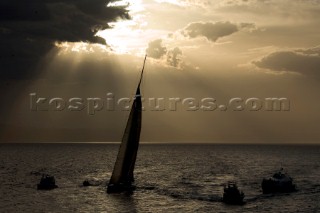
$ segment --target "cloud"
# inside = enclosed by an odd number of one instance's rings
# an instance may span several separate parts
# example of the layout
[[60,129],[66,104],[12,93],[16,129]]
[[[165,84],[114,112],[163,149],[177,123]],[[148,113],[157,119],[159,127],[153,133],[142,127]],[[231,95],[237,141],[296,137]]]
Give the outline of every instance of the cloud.
[[147,49],[146,50],[147,55],[150,57],[161,61],[162,64],[166,66],[168,65],[172,67],[179,68],[181,68],[182,60],[181,58],[182,54],[182,50],[178,47],[168,50],[163,44],[163,40],[161,39],[156,39],[158,40],[151,41],[149,44]]
[[255,0],[219,0],[220,3],[216,4],[214,8],[208,8],[212,10],[215,9],[215,12],[219,14],[223,14],[235,20],[255,20],[261,24],[289,24],[306,23],[310,24],[312,22],[318,23],[320,8],[319,0]]
[[207,38],[208,40],[212,42],[216,42],[218,39],[235,33],[242,29],[251,29],[256,27],[253,23],[242,23],[238,25],[233,23],[227,22],[214,22],[216,23],[210,22],[203,23],[201,22],[195,22],[197,23],[192,23],[187,26],[182,32],[182,34],[186,37],[192,38],[203,37]]
[[177,47],[172,50],[168,51],[167,58],[167,62],[170,66],[177,67],[175,68],[179,67],[182,61],[181,56],[182,56],[182,52],[180,48]]
[[0,55],[0,62],[1,68],[0,75],[4,78],[21,78],[34,77],[36,74],[36,65],[45,54],[53,47],[55,42],[78,42],[82,41],[87,42],[105,44],[104,39],[94,36],[98,31],[109,28],[108,22],[114,21],[120,18],[128,19],[129,16],[125,6],[107,7],[107,4],[114,1],[108,0],[71,0],[67,1],[57,0],[30,0],[26,1],[20,0],[3,0],[0,4],[0,21],[1,25],[0,34],[0,44],[2,48]]
[[147,55],[152,58],[159,59],[165,55],[166,55],[167,51],[167,48],[163,46],[162,41],[162,39],[156,39],[158,40],[151,41],[148,45],[148,47],[146,51]]
[[206,23],[192,23],[185,28],[184,32],[183,32],[185,36],[187,36],[191,38],[201,37],[205,37],[210,41],[214,42],[218,40],[220,38],[225,36],[230,35],[238,31],[237,25],[233,24],[229,22],[221,22],[213,23],[210,22]]
[[274,52],[268,55],[257,61],[253,61],[253,64],[260,68],[268,69],[274,71],[288,71],[295,72],[315,77],[320,77],[320,46],[306,49],[299,49],[291,51],[282,51]]

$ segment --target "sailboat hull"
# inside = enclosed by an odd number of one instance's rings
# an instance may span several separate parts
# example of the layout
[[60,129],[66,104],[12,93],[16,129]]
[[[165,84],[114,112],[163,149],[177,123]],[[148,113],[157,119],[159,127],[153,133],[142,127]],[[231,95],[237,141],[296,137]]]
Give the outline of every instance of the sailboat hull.
[[123,184],[125,183],[120,183],[118,184],[109,184],[107,189],[107,193],[112,194],[112,193],[116,193],[129,192],[129,193],[134,191],[136,188],[136,186],[131,183]]

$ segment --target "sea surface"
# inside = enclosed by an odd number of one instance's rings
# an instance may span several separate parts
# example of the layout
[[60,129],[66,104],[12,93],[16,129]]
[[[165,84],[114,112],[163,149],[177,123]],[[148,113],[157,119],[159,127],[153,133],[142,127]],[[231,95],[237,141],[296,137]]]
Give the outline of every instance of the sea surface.
[[[106,186],[111,174],[118,150],[119,145],[111,144],[0,144],[0,212],[133,212],[278,212],[320,212],[320,146],[288,145],[194,145],[142,144],[139,150],[135,172],[135,183],[137,187],[133,194],[114,194],[110,195],[106,193]],[[262,195],[261,184],[263,177],[268,177],[277,171],[282,166],[293,178],[298,188],[297,192],[288,194]],[[223,185],[229,181],[236,181],[240,189],[244,191],[246,204],[242,206],[232,206],[226,205],[220,201],[223,193]],[[54,175],[59,188],[49,191],[39,191],[35,188],[43,173]],[[97,186],[83,187],[82,182],[86,179],[94,180]]]

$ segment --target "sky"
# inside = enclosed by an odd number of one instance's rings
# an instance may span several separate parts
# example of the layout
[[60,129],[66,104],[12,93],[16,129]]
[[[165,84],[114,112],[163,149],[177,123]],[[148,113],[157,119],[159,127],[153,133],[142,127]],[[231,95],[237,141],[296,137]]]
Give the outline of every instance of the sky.
[[[320,0],[161,0],[67,0],[3,0],[0,4],[0,116],[0,142],[117,142],[121,140],[129,112],[123,109],[129,102],[116,103],[120,99],[133,97],[138,83],[144,56],[148,55],[142,86],[142,94],[145,99],[141,137],[141,142],[258,143],[320,143],[320,101],[319,97],[320,85]],[[269,97],[285,100],[280,110],[267,110]],[[165,109],[155,110],[151,107],[155,100],[161,99]],[[80,110],[72,106],[80,99],[84,101]],[[40,98],[46,98],[47,103],[53,99],[52,103],[41,104]],[[57,109],[62,102],[66,106],[61,110]]]

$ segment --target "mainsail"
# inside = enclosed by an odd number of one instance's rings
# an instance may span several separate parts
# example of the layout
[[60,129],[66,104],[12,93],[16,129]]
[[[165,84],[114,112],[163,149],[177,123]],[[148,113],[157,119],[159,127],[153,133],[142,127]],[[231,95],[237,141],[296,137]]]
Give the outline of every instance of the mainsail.
[[117,158],[110,181],[109,182],[107,192],[110,193],[114,193],[131,190],[132,188],[132,183],[134,180],[134,175],[133,173],[136,160],[139,143],[141,127],[142,115],[142,105],[140,89],[141,84],[147,55],[144,60],[143,66],[138,86],[136,92],[135,98],[133,103],[122,140],[119,150]]

